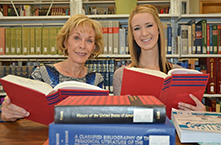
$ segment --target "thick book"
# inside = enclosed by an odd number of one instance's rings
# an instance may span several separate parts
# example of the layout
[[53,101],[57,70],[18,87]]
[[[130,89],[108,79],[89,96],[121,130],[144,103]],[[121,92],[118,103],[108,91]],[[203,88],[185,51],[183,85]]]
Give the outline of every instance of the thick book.
[[5,39],[6,37],[5,32],[5,28],[1,27],[0,28],[0,55],[5,55]]
[[180,29],[181,41],[181,53],[184,54],[188,54],[188,25],[180,25]]
[[213,24],[215,25],[212,25],[212,38],[213,50],[213,54],[218,54],[217,42],[218,32],[217,25]]
[[196,70],[180,68],[181,69],[172,69],[166,74],[160,71],[140,68],[131,68],[125,68],[124,71],[122,81],[121,95],[153,95],[166,105],[166,109],[167,115],[170,119],[171,108],[178,108],[178,102],[184,102],[190,104],[195,105],[195,103],[189,96],[190,93],[196,96],[201,101],[209,78],[209,74],[204,74]]
[[125,123],[164,123],[166,118],[166,112],[165,105],[153,96],[130,96],[124,95],[126,96],[70,96],[61,102],[55,105],[55,113],[54,122],[57,123],[120,123],[118,124]]
[[192,26],[191,27],[191,34],[192,32],[191,41],[192,39],[191,44],[191,50],[192,48],[191,54],[195,54],[196,52],[196,48],[194,44],[195,44],[195,23],[196,23],[195,19],[192,19],[188,21],[187,24],[188,25]]
[[216,78],[217,82],[216,83],[217,87],[215,88],[217,88],[216,92],[217,94],[221,94],[221,58],[219,57],[217,57],[216,60],[216,76],[217,80]]
[[53,122],[54,118],[54,105],[55,105],[70,95],[77,96],[92,95],[90,96],[96,95],[100,95],[105,96],[109,95],[109,92],[100,88],[99,87],[84,83],[80,82],[73,81],[69,81],[63,82],[59,84],[53,88],[48,84],[37,80],[34,80],[13,75],[8,75],[0,79],[0,83],[1,83],[5,91],[10,98],[12,103],[13,103],[24,108],[25,109],[30,112],[30,116],[27,119],[44,124],[48,125],[49,123]]
[[217,79],[216,72],[217,74],[216,67],[216,62],[217,64],[216,59],[215,57],[207,57],[206,60],[207,69],[207,73],[211,74],[210,75],[208,82],[207,89],[207,93],[210,94],[216,94],[217,86]]
[[103,145],[111,145],[115,144],[122,145],[130,144],[137,145],[160,144],[175,145],[176,136],[175,129],[171,121],[167,118],[165,123],[155,124],[59,124],[51,123],[49,126],[49,144],[52,145],[58,144],[61,145],[72,144]]
[[220,121],[221,119],[221,113],[213,112],[206,112],[189,111],[173,110],[172,113],[172,117],[171,117],[177,132],[179,138],[181,143],[195,143],[193,142],[216,143],[221,142],[221,129],[220,131],[221,125]]

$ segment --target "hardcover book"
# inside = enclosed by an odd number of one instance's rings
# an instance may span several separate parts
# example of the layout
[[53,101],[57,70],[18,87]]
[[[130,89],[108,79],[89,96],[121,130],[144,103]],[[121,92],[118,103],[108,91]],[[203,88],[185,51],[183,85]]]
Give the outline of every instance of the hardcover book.
[[188,25],[181,25],[180,28],[181,42],[181,50],[182,54],[188,54]]
[[10,98],[12,103],[19,106],[23,107],[25,109],[30,112],[30,116],[27,119],[44,124],[48,125],[49,123],[53,122],[54,114],[54,105],[66,98],[66,97],[71,95],[75,96],[94,95],[100,95],[105,96],[109,95],[109,92],[100,88],[99,87],[84,83],[73,81],[69,81],[63,82],[59,84],[53,88],[48,84],[37,80],[34,80],[13,75],[8,75],[0,79],[0,82],[2,85],[5,91]]
[[220,131],[221,125],[221,113],[213,112],[205,112],[189,111],[173,110],[172,113],[172,117],[171,117],[177,132],[179,138],[181,143],[186,143],[203,142],[216,143],[221,142],[221,129]]
[[217,42],[218,54],[221,54],[221,25],[217,25],[218,32],[217,37]]
[[165,123],[166,113],[165,105],[153,96],[128,96],[123,96],[70,96],[61,102],[55,105],[55,113],[54,122],[57,123],[120,123],[118,124],[125,123]]
[[213,54],[218,54],[217,42],[218,32],[217,25],[213,24],[215,25],[212,25],[212,36],[213,50]]
[[35,27],[31,27],[30,30],[30,41],[29,54],[34,55],[36,54],[36,46],[35,48],[36,44],[35,46],[36,40],[35,42],[36,38],[35,39],[36,35],[36,32]]
[[122,81],[121,95],[153,95],[166,105],[166,109],[167,115],[170,119],[171,108],[178,108],[178,102],[184,102],[190,104],[195,105],[195,103],[189,96],[190,93],[196,96],[201,101],[206,88],[207,82],[209,78],[209,74],[204,74],[196,70],[180,68],[182,69],[172,69],[166,74],[160,71],[140,68],[125,68],[124,71]]
[[217,79],[215,80],[217,80],[216,85],[217,83],[217,89],[216,93],[219,94],[221,94],[221,58],[219,57],[217,58],[216,59],[216,65],[217,63],[216,71],[216,75]]
[[196,23],[195,19],[191,19],[191,20],[187,22],[188,23],[186,24],[191,26],[191,31],[192,35],[191,38],[192,38],[191,45],[191,50],[192,48],[191,54],[195,54],[196,52],[196,48],[194,44],[195,44],[195,34],[196,36],[195,29],[195,23]]
[[36,51],[36,55],[38,55],[42,54],[41,48],[42,44],[42,28],[40,27],[36,27],[35,30],[35,35],[36,33],[35,40],[35,45]]
[[22,28],[16,28],[16,54],[19,55],[22,53]]
[[6,35],[5,32],[5,28],[1,27],[0,30],[0,55],[5,55],[5,39]]
[[175,129],[171,121],[167,118],[165,123],[155,124],[59,124],[51,123],[49,126],[49,144],[51,145],[60,144],[58,145],[75,144],[83,144],[87,143],[89,145],[110,145],[117,144],[121,145],[132,144],[143,145],[154,144],[158,144],[175,145],[175,141],[176,137]]
[[217,87],[216,85],[217,81],[216,74],[217,73],[216,70],[216,58],[214,57],[208,57],[206,62],[207,66],[207,73],[211,74],[210,75],[208,82],[207,89],[207,93],[210,94],[216,94]]
[[172,54],[172,28],[173,27],[169,26],[167,28],[167,54]]
[[6,55],[10,55],[11,51],[10,53],[11,47],[11,28],[5,28],[5,53]]
[[51,28],[47,27],[43,27],[42,30],[42,49],[41,50],[42,54],[46,54],[44,55],[49,54],[50,46],[50,40],[49,29]]
[[11,53],[9,54],[14,55],[16,54],[16,28],[11,28],[11,37],[10,35],[11,39],[10,37],[11,41],[11,47],[10,51]]

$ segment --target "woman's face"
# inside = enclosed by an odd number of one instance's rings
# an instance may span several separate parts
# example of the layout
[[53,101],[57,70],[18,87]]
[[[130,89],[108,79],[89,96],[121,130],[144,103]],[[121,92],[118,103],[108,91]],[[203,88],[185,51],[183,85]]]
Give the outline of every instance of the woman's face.
[[157,43],[158,41],[158,33],[159,35],[158,27],[156,23],[152,14],[148,13],[137,13],[139,14],[135,14],[131,20],[131,26],[133,35],[136,42],[141,48],[141,49],[146,51],[149,50],[153,49],[158,47]]
[[70,34],[66,43],[66,47],[68,50],[68,58],[72,60],[73,62],[81,64],[86,62],[87,61],[89,57],[92,53],[95,48],[95,33],[93,29],[88,26],[82,27],[84,26],[77,26],[79,27],[75,27]]

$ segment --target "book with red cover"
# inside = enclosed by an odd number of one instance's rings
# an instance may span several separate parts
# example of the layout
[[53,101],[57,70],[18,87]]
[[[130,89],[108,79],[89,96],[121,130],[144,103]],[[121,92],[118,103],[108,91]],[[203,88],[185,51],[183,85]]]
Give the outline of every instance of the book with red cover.
[[5,91],[11,100],[12,103],[16,105],[20,106],[25,109],[30,113],[29,117],[25,118],[39,123],[41,123],[47,125],[52,122],[54,121],[54,105],[55,105],[66,98],[66,97],[72,95],[77,96],[92,95],[90,96],[96,95],[107,96],[109,95],[109,91],[101,89],[99,87],[84,83],[80,82],[73,81],[69,81],[63,82],[59,84],[53,88],[48,84],[37,80],[34,80],[13,75],[8,75],[0,79],[0,82],[2,85]]
[[217,89],[216,86],[217,88],[216,83],[217,83],[216,79],[217,81],[216,74],[216,58],[214,57],[208,57],[206,62],[207,64],[207,73],[211,74],[210,75],[208,82],[207,89],[207,93],[210,94],[215,94]]
[[206,88],[207,82],[210,74],[204,74],[196,70],[188,69],[180,68],[182,69],[174,69],[169,72],[168,71],[168,75],[162,72],[155,70],[146,69],[138,68],[125,68],[124,70],[122,82],[121,95],[153,95],[166,105],[166,112],[168,117],[171,118],[171,108],[178,108],[178,102],[184,102],[190,104],[195,105],[195,103],[189,96],[190,93],[197,97],[201,101]]
[[126,96],[70,96],[61,102],[55,105],[55,112],[54,123],[78,123],[82,124],[99,123],[123,124],[138,123],[164,123],[166,118],[166,112],[165,105],[154,96],[146,95],[130,96],[124,95]]

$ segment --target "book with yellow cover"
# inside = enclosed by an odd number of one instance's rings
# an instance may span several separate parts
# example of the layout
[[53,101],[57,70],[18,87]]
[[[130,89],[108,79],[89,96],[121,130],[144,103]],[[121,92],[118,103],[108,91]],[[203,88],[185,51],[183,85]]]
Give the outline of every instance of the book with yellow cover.
[[41,47],[42,49],[42,27],[36,27],[35,30],[35,42],[36,54],[38,55],[42,54]]
[[43,27],[42,30],[42,51],[41,49],[43,55],[44,54],[49,54],[49,53],[50,47],[49,49],[50,45],[50,38],[49,31],[50,33],[49,29],[50,31],[49,27]]
[[22,54],[24,55],[28,55],[29,54],[30,42],[30,28],[27,27],[23,27],[22,30]]
[[0,28],[0,55],[5,55],[5,28],[1,27]]

